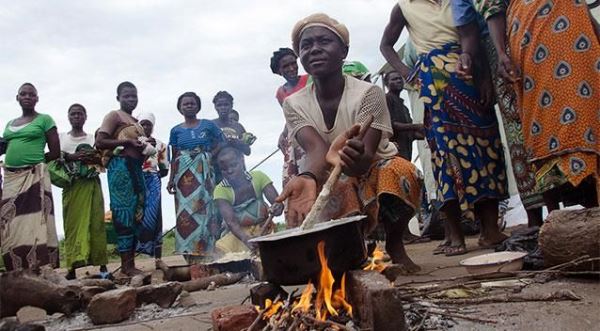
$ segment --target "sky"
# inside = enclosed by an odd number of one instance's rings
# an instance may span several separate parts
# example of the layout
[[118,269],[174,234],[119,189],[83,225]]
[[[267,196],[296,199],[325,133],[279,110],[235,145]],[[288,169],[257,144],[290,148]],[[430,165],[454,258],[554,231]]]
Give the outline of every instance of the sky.
[[[284,125],[283,113],[274,96],[277,88],[285,81],[270,72],[269,63],[272,52],[280,47],[290,47],[290,32],[296,21],[312,13],[323,12],[345,24],[350,32],[350,50],[348,59],[361,61],[372,71],[377,71],[385,62],[379,51],[379,42],[391,10],[397,2],[393,0],[272,0],[250,1],[232,0],[210,1],[156,0],[16,1],[0,0],[0,110],[0,126],[4,127],[8,121],[21,115],[21,110],[15,99],[18,87],[25,82],[31,82],[37,87],[39,95],[38,112],[50,114],[56,122],[59,132],[70,131],[66,110],[72,103],[82,103],[88,110],[88,120],[84,129],[93,133],[108,111],[118,109],[115,90],[119,82],[129,80],[138,87],[139,104],[133,115],[142,111],[154,113],[157,120],[154,136],[166,142],[171,128],[183,120],[176,108],[177,97],[185,91],[195,91],[203,99],[199,118],[217,118],[211,99],[217,91],[228,90],[234,97],[234,109],[239,110],[241,123],[258,137],[246,162],[249,169],[276,149],[278,137]],[[279,192],[281,188],[282,154],[278,153],[259,168],[270,176]],[[163,227],[165,231],[175,225],[174,199],[167,193],[163,182]],[[53,188],[58,234],[63,235],[60,189]],[[106,209],[109,202],[105,176],[102,176]]]

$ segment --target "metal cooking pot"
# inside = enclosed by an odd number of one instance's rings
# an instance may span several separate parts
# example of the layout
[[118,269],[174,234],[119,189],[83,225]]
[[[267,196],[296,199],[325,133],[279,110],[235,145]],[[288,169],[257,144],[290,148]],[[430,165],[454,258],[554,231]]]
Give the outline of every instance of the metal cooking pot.
[[328,261],[328,265],[336,279],[348,270],[359,267],[367,259],[367,252],[364,241],[362,221],[366,216],[355,216],[316,224],[310,229],[302,230],[298,228],[285,230],[280,232],[249,240],[258,244],[265,280],[280,285],[296,285],[305,284],[310,280],[315,282],[321,269],[317,251],[317,243],[325,240],[325,254]]

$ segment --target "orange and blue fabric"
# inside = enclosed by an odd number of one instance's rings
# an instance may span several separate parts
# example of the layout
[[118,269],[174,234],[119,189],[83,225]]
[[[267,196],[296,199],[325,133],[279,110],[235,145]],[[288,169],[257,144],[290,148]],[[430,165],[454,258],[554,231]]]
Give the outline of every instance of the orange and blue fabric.
[[460,49],[457,43],[449,43],[420,56],[419,77],[421,84],[421,98],[425,107],[425,118],[426,138],[431,149],[433,170],[438,186],[438,199],[443,203],[453,200],[457,200],[461,210],[462,218],[474,220],[474,204],[484,199],[496,199],[501,200],[507,198],[507,180],[502,146],[498,129],[498,125],[493,107],[485,108],[480,101],[479,92],[473,81],[460,79],[455,72]]

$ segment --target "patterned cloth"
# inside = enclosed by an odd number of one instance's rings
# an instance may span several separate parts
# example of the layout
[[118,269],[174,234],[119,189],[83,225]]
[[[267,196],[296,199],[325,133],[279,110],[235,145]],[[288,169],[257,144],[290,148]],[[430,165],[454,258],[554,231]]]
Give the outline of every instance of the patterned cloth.
[[332,191],[328,202],[322,213],[318,218],[322,220],[329,220],[359,214],[367,214],[367,221],[365,230],[368,234],[373,231],[378,223],[394,222],[410,219],[420,205],[421,193],[421,188],[418,171],[412,163],[400,157],[393,157],[378,160],[374,162],[367,174],[359,178],[351,177],[342,174]]
[[[235,204],[235,191],[227,181],[225,180],[218,184],[214,191],[214,200],[224,200],[231,204],[237,221],[243,230],[251,237],[258,236],[260,233],[262,223],[268,218],[268,206],[264,200],[264,189],[273,182],[267,175],[260,171],[253,171],[246,174],[254,187],[255,197],[243,202]],[[217,250],[223,254],[231,252],[249,251],[248,247],[231,232],[226,231],[222,238],[217,241],[216,246]]]
[[485,109],[481,105],[478,91],[472,81],[460,80],[454,71],[460,50],[456,43],[450,43],[439,49],[435,49],[426,55],[422,55],[419,76],[421,83],[421,98],[425,106],[425,119],[426,137],[431,150],[434,175],[437,179],[438,189],[438,200],[444,203],[457,199],[464,219],[474,220],[474,204],[483,199],[507,199],[507,181],[502,148],[497,122],[493,108]]
[[162,220],[161,197],[161,180],[159,172],[143,172],[145,193],[144,208],[144,213],[142,221],[138,228],[138,241],[136,251],[155,257],[161,257],[162,239]]
[[180,150],[173,163],[174,181],[176,190],[175,197],[175,204],[177,217],[176,226],[176,251],[183,254],[202,255],[208,256],[213,253],[215,242],[221,236],[222,226],[212,198],[215,177],[213,169],[210,164],[211,154],[199,148],[191,150]]
[[117,234],[117,248],[120,253],[130,252],[136,249],[137,243],[139,239],[138,234],[139,224],[143,218],[145,194],[144,183],[144,179],[142,169],[142,161],[128,157],[113,156],[108,163],[107,174],[110,198],[110,206],[114,227]]
[[599,106],[600,94],[600,44],[593,27],[585,1],[533,1],[515,0],[510,3],[507,18],[507,27],[512,61],[521,69],[522,77],[515,87],[523,128],[525,144],[529,150],[528,157],[537,167],[536,179],[539,192],[544,192],[568,183],[576,187],[585,179],[591,176],[598,182],[598,171],[600,148],[596,137],[600,131]]
[[5,172],[0,213],[0,239],[2,255],[5,267],[8,271],[15,270],[35,268],[48,264],[54,268],[59,268],[58,239],[55,224],[50,177],[45,164],[41,163],[34,166],[18,169],[5,168]]
[[142,168],[143,172],[158,172],[161,170],[167,170],[169,167],[168,155],[167,150],[167,146],[161,141],[155,138],[156,144],[155,148],[156,148],[157,153],[147,158],[144,162]]
[[502,119],[507,143],[510,155],[510,159],[516,184],[520,198],[525,209],[528,210],[542,207],[544,203],[542,194],[536,190],[535,166],[527,161],[527,151],[525,147],[521,121],[516,103],[516,96],[513,87],[505,82],[497,73],[497,53],[493,44],[490,38],[484,38],[484,44],[490,66],[493,81],[497,97],[497,101]]
[[[283,149],[284,158],[282,177],[283,188],[291,178],[299,173],[300,164],[304,162],[305,156],[303,149],[298,146],[293,146],[290,142],[290,138],[286,136]],[[278,88],[276,95],[278,101],[281,106],[286,98],[300,90],[312,82],[312,78],[308,75],[303,75],[293,89],[286,90],[283,85]]]
[[[262,224],[268,217],[268,205],[261,199],[254,198],[232,207],[234,212],[239,221],[243,231],[248,235],[252,237],[259,236],[262,228]],[[216,248],[219,253],[224,254],[235,252],[249,251],[249,248],[231,232],[227,231],[216,243]]]

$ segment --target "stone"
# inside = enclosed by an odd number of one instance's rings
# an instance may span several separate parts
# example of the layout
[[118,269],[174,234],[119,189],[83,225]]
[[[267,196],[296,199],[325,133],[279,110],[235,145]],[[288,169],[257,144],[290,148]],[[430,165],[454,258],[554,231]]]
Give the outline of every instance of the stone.
[[45,327],[43,325],[28,323],[22,324],[14,320],[10,320],[4,319],[0,321],[0,331],[45,331]]
[[144,304],[154,303],[158,305],[163,308],[167,308],[171,306],[175,301],[183,289],[182,283],[177,282],[162,283],[164,284],[142,286],[136,289],[137,295],[137,306]]
[[106,289],[102,287],[98,286],[85,286],[81,288],[81,297],[82,305],[85,307],[89,304],[92,298],[96,295],[100,293],[106,292]]
[[129,285],[132,287],[139,287],[150,284],[151,278],[151,274],[147,273],[144,273],[133,276],[131,279]]
[[165,283],[165,275],[164,271],[160,270],[161,269],[157,269],[152,272],[151,277],[150,283],[151,285],[155,285]]
[[218,270],[216,270],[206,265],[200,264],[194,264],[190,266],[190,274],[191,280],[193,280],[207,277],[218,273]]
[[393,287],[389,280],[381,274],[375,271],[354,270],[348,272],[346,278],[347,293],[349,301],[353,308],[354,316],[359,318],[361,329],[367,329],[375,331],[385,331],[389,330],[406,331],[407,327],[402,306],[403,304],[399,293]]
[[254,307],[247,305],[234,305],[214,309],[211,313],[213,328],[214,331],[239,331],[249,327],[254,321],[257,318],[258,314]]
[[279,286],[272,283],[266,282],[267,283],[262,283],[255,286],[250,289],[250,295],[252,304],[256,306],[260,306],[263,310],[266,299],[270,299],[273,303],[278,296],[282,299],[286,299],[288,297],[288,293]]
[[16,315],[18,323],[25,323],[44,320],[47,318],[47,313],[44,309],[36,307],[30,306],[26,306],[19,309]]
[[128,287],[109,291],[95,295],[90,302],[87,309],[87,313],[94,324],[102,324],[117,323],[128,319],[134,311],[136,307],[136,289]]

